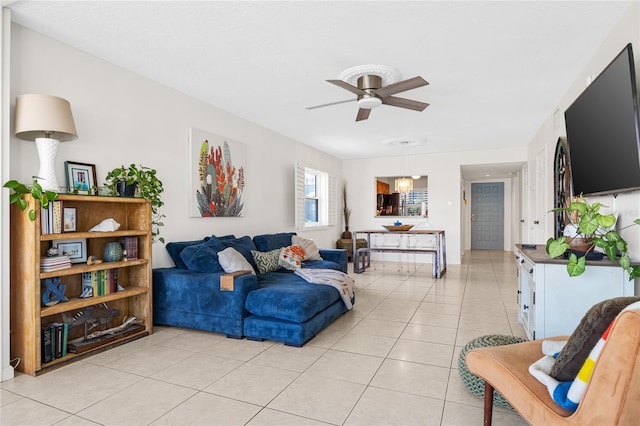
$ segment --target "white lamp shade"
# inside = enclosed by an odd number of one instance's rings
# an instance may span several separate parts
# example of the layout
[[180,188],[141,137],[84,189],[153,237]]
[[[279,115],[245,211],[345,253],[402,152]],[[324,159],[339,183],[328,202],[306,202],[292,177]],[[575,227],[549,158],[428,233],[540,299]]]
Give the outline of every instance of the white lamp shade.
[[18,138],[32,141],[40,137],[53,138],[59,141],[69,141],[77,139],[77,134],[69,102],[62,98],[54,96],[37,94],[26,94],[18,97],[16,102],[15,123],[15,133]]

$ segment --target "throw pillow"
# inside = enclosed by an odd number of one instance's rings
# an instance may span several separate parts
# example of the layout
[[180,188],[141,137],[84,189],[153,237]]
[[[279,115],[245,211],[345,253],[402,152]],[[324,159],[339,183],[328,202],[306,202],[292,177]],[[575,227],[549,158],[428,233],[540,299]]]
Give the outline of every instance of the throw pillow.
[[295,235],[295,232],[290,232],[288,233],[264,234],[254,236],[253,239],[257,251],[266,252],[273,250],[277,248],[282,248],[290,245],[292,235]]
[[239,238],[233,239],[220,239],[225,248],[231,247],[237,250],[249,263],[254,271],[257,269],[251,251],[257,249],[252,239],[248,236],[244,236]]
[[550,375],[559,381],[573,381],[587,358],[589,354],[612,321],[618,314],[623,309],[630,304],[640,300],[640,297],[621,297],[607,300],[606,300],[595,305],[586,313],[560,353],[550,371]]
[[171,242],[166,245],[166,249],[174,264],[176,268],[183,269],[187,269],[186,264],[182,260],[180,256],[181,252],[187,247],[194,245],[198,245],[206,242],[210,238],[208,237],[203,238],[205,239],[192,241],[175,242]]
[[257,266],[259,274],[262,274],[277,270],[279,268],[278,261],[282,249],[278,248],[267,252],[254,251],[251,252],[255,263]]
[[305,253],[305,256],[303,260],[322,260],[317,245],[312,240],[306,239],[295,234],[292,238],[292,244],[302,247]]
[[219,262],[223,269],[226,273],[230,273],[243,270],[248,270],[255,275],[255,271],[251,265],[242,254],[235,249],[230,247],[218,252],[218,256]]
[[293,246],[286,247],[281,250],[278,261],[279,266],[281,266],[289,270],[293,270],[294,271],[301,268],[301,266],[305,253],[303,248],[297,245],[291,245]]
[[223,270],[219,262],[217,253],[225,248],[220,241],[215,237],[211,237],[209,240],[201,244],[188,246],[180,253],[180,257],[186,266],[190,271],[201,272],[218,272]]

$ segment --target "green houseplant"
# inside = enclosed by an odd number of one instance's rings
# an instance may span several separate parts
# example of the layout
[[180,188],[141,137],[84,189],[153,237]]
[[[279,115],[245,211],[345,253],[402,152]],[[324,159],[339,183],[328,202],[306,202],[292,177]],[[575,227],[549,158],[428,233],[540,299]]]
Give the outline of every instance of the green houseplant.
[[146,167],[130,164],[128,167],[122,166],[113,169],[107,174],[104,186],[109,189],[109,194],[113,196],[119,195],[118,187],[124,185],[134,187],[134,191],[129,195],[133,196],[135,194],[150,201],[152,213],[152,236],[153,242],[157,240],[164,243],[164,238],[159,237],[159,227],[164,225],[161,221],[165,216],[159,212],[159,208],[165,204],[160,197],[164,190],[162,182],[157,176],[157,170]]
[[[578,253],[571,252],[568,260],[567,269],[569,276],[580,276],[586,269],[586,255],[597,247],[603,250],[607,257],[613,261],[618,261],[621,267],[629,273],[630,280],[640,276],[640,266],[631,266],[630,261],[627,242],[613,228],[616,222],[616,217],[611,214],[601,214],[600,209],[604,206],[600,203],[589,203],[584,197],[580,196],[573,199],[568,207],[554,209],[553,212],[567,212],[573,224],[567,225],[574,227],[576,237],[561,236],[557,238],[549,238],[546,245],[546,250],[550,257],[554,258],[564,255],[572,246],[572,239],[581,238],[583,245]],[[632,224],[622,229],[626,229],[636,223],[640,225],[640,219],[636,219]]]
[[[38,176],[32,176],[33,181],[31,186],[21,183],[16,180],[8,180],[3,186],[12,190],[10,197],[10,204],[16,203],[22,212],[28,207],[28,205],[25,199],[25,194],[31,194],[32,196],[42,208],[47,208],[50,201],[52,201],[58,198],[58,193],[54,191],[44,191],[41,186],[37,181]],[[36,211],[32,209],[28,211],[29,220],[34,221],[36,217]]]

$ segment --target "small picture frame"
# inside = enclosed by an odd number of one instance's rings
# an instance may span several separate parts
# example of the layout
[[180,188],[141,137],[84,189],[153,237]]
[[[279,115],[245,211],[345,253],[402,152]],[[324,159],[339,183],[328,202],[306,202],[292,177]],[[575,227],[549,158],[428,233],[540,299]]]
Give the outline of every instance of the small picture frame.
[[96,167],[95,164],[82,163],[71,161],[65,161],[65,168],[67,191],[71,193],[83,194],[88,195],[91,189],[97,187]]
[[69,255],[71,263],[85,263],[87,260],[87,243],[86,239],[69,239],[67,240],[53,240],[52,243],[53,247],[58,249],[59,254],[65,255]]
[[76,208],[68,207],[63,207],[63,232],[76,232]]

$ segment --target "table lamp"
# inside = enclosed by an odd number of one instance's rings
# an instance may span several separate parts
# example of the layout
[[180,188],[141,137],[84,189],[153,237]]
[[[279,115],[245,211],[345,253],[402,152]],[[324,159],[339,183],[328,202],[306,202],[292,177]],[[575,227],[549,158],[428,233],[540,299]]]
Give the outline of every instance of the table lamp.
[[15,125],[15,134],[18,138],[31,141],[35,140],[39,156],[40,168],[37,179],[44,190],[58,191],[59,187],[55,172],[55,160],[59,141],[69,141],[77,139],[77,134],[69,102],[59,97],[39,94],[26,94],[18,97],[16,102]]

